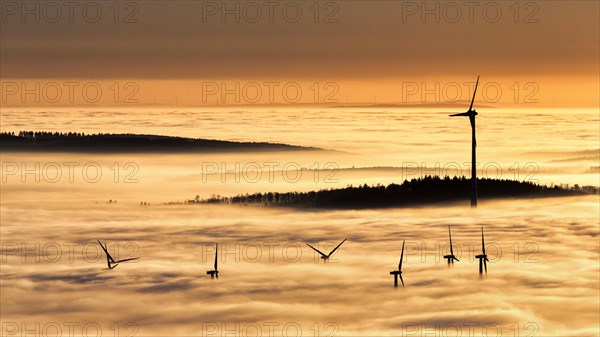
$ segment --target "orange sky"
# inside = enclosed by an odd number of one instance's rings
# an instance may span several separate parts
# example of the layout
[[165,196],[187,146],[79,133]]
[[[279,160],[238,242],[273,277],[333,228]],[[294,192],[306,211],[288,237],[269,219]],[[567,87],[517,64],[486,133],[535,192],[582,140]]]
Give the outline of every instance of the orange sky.
[[[121,104],[133,97],[140,104],[178,104],[182,105],[278,103],[364,102],[444,102],[469,98],[467,83],[480,74],[486,85],[502,88],[499,102],[521,104],[527,94],[543,105],[597,105],[599,86],[599,4],[593,1],[478,2],[469,7],[465,3],[381,1],[312,2],[278,2],[269,6],[256,2],[182,2],[152,1],[116,8],[101,2],[98,8],[68,7],[59,1],[58,7],[29,4],[32,15],[18,2],[17,8],[3,3],[1,54],[2,105],[72,104]],[[96,103],[75,90],[73,102],[66,99],[69,81],[75,81],[80,88],[91,82],[103,90],[102,96]],[[204,95],[211,84],[224,83],[242,98]],[[415,83],[437,91],[421,100],[419,91],[407,97],[405,92]],[[24,81],[30,83],[25,86],[41,93],[40,104],[32,94],[23,99],[21,89]],[[55,102],[52,82],[57,82],[63,91],[60,99]],[[275,99],[267,98],[270,82],[275,82]],[[456,84],[462,87],[462,95],[448,91]],[[285,99],[280,88],[291,89],[291,99]],[[302,96],[296,101],[293,88],[302,88]],[[255,82],[264,91],[257,100]],[[311,86],[315,81],[320,88],[318,93]],[[118,82],[119,92],[109,86]],[[494,103],[495,99],[487,97],[486,103]]]

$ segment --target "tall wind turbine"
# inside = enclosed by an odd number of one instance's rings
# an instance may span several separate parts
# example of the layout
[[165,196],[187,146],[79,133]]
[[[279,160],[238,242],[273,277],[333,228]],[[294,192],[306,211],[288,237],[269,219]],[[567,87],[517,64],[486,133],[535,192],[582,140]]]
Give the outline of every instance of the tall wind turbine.
[[481,228],[482,238],[482,254],[476,256],[479,260],[479,271],[480,277],[481,277],[483,273],[483,268],[481,267],[485,267],[485,272],[487,276],[487,262],[489,262],[489,260],[486,254],[485,249],[483,227]]
[[459,259],[454,255],[453,250],[451,235],[450,230],[450,226],[448,225],[449,234],[450,246],[450,255],[445,255],[444,258],[447,259],[448,265],[449,267],[452,263],[453,266],[455,260],[459,262]]
[[471,186],[471,207],[477,207],[477,188],[476,165],[476,129],[475,116],[479,115],[473,108],[474,100],[475,98],[479,80],[479,76],[478,76],[471,104],[469,109],[467,112],[449,115],[450,117],[465,116],[469,117],[470,122],[472,129],[472,147],[471,178],[472,183]]
[[402,269],[401,271],[403,259],[404,247],[405,241],[403,241],[402,250],[402,251],[398,267],[398,270],[390,271],[390,275],[394,275],[394,287],[398,287],[398,279],[399,277],[401,281],[404,288],[405,287],[402,276]]

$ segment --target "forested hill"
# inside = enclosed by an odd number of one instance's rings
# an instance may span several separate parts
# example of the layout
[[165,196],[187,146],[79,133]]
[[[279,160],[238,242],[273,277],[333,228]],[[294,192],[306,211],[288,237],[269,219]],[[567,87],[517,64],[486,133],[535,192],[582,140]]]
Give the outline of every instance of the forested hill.
[[233,152],[260,151],[316,151],[321,149],[309,147],[296,146],[276,143],[254,142],[239,142],[205,139],[199,139],[165,136],[129,134],[94,134],[86,135],[82,133],[71,132],[67,133],[22,131],[18,134],[8,133],[0,133],[0,151],[48,152],[105,152],[109,153],[130,152]]
[[[469,204],[471,180],[465,177],[443,178],[435,176],[429,176],[418,179],[406,180],[401,184],[391,184],[387,186],[349,186],[345,188],[306,192],[268,193],[260,193],[240,195],[232,197],[214,196],[208,199],[194,199],[186,202],[191,203],[214,203],[298,207],[350,209],[396,207],[424,204],[464,201]],[[478,179],[478,195],[480,199],[572,196],[598,193],[598,188],[591,186],[581,187],[577,185],[572,187],[564,186],[545,186],[532,183],[508,180],[488,179]]]

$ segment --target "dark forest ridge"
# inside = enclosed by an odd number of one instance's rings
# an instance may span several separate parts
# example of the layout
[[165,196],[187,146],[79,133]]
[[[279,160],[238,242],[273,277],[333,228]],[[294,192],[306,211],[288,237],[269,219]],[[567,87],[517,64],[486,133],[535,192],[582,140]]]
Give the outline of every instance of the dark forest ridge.
[[[359,209],[412,206],[426,204],[463,201],[467,204],[470,197],[470,178],[462,177],[449,177],[427,176],[419,179],[406,180],[401,184],[391,184],[387,186],[378,185],[374,186],[363,185],[357,187],[349,186],[345,188],[305,192],[269,193],[260,193],[241,195],[230,197],[214,196],[208,199],[200,199],[188,200],[187,203],[214,204],[232,204],[272,206],[342,209]],[[550,187],[527,182],[483,178],[478,180],[480,199],[512,198],[551,197],[598,194],[598,188],[591,186],[554,186]]]
[[0,134],[0,151],[47,152],[75,152],[108,153],[132,153],[167,152],[171,153],[200,152],[235,152],[258,151],[322,151],[322,149],[310,147],[306,147],[275,143],[257,142],[239,142],[205,139],[198,139],[179,137],[152,135],[126,134],[94,134],[86,135],[82,133],[71,132],[67,133],[21,131],[17,135],[5,132]]

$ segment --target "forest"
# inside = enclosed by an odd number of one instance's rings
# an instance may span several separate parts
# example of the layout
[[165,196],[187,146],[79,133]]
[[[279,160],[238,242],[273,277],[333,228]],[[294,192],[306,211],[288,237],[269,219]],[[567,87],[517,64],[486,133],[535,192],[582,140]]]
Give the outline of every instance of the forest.
[[[453,177],[425,176],[425,177],[406,180],[401,184],[348,186],[344,188],[304,192],[290,192],[282,193],[274,192],[247,194],[230,197],[214,195],[207,199],[202,199],[198,196],[186,203],[217,204],[230,204],[297,207],[347,209],[397,207],[413,205],[462,201],[469,202],[470,196],[471,179],[466,177]],[[477,181],[479,199],[548,197],[569,196],[592,194],[598,194],[598,188],[593,186],[565,185],[546,186],[524,181],[505,180],[484,178]]]
[[17,134],[10,132],[0,132],[0,151],[49,152],[53,151],[60,152],[199,152],[274,151],[316,151],[321,149],[310,147],[306,147],[275,143],[257,142],[238,142],[208,139],[201,139],[154,135],[122,134],[108,134],[104,133],[88,134],[73,132],[62,133],[58,132],[30,131],[22,131]]

